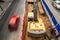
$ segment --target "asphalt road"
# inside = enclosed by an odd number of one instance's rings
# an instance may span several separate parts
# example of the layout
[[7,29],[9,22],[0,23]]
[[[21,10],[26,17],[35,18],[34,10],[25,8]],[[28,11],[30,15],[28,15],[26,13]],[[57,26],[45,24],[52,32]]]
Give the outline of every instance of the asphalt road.
[[[11,1],[0,2],[0,7],[1,5],[0,12],[0,18],[2,14],[2,13],[6,11],[13,1],[14,0],[9,0]],[[2,9],[1,10],[1,8],[2,8]]]
[[[53,8],[57,15],[56,16],[57,19],[59,24],[60,24],[60,16],[59,18],[60,14],[60,10],[59,10],[52,5]],[[50,0],[51,4],[53,1],[54,0]]]
[[60,10],[56,9],[52,4],[52,1],[54,0],[45,0],[50,9],[58,22],[60,25]]
[[[12,10],[11,9],[11,13],[17,14],[20,15],[20,22],[17,30],[12,32],[9,31],[8,26],[8,22],[12,15],[13,14],[10,14],[6,21],[6,22],[3,27],[3,28],[0,32],[0,40],[19,40],[20,38],[20,34],[22,25],[22,21],[24,13],[25,5],[25,0],[17,0],[16,4],[17,4],[15,8]],[[14,11],[13,12],[13,10],[14,10]]]

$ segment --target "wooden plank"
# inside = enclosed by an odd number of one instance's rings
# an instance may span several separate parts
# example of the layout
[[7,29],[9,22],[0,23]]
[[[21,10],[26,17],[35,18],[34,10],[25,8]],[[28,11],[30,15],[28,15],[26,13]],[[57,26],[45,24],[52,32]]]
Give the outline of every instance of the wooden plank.
[[34,13],[32,12],[28,12],[28,18],[34,18]]
[[34,2],[34,0],[25,0],[28,2]]
[[28,24],[31,24],[27,26],[30,28],[28,29],[32,30],[43,31],[45,31],[45,27],[42,21],[42,23],[37,22],[33,22]]
[[44,11],[41,4],[39,3],[41,2],[38,2],[38,6],[40,14],[44,14]]

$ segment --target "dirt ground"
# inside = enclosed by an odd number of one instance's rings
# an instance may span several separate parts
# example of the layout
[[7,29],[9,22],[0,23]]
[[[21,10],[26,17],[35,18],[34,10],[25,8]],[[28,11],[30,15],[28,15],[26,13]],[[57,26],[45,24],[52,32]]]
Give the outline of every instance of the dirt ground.
[[[51,27],[51,24],[48,17],[47,17],[46,13],[44,12],[44,15],[43,15],[39,12],[39,10],[37,10],[37,17],[38,19],[41,18],[45,26],[46,29],[46,35],[49,37],[52,35],[50,34],[50,27]],[[44,37],[42,36],[38,38],[30,37],[30,36],[28,36],[27,30],[26,30],[25,39],[24,40],[44,40]],[[40,4],[41,7],[42,5]],[[48,40],[47,38],[46,40]],[[43,11],[44,11],[44,10]]]

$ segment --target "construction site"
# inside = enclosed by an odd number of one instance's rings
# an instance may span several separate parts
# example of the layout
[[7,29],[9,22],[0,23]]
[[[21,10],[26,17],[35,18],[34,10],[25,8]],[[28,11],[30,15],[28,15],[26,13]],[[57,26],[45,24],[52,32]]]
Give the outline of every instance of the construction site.
[[0,0],[0,40],[60,40],[60,5],[59,7],[60,3],[60,0]]
[[[23,36],[24,37],[23,40],[57,40],[56,35],[54,32],[52,32],[52,25],[43,7],[42,4],[40,0],[26,0],[26,4],[25,4],[25,11],[26,11],[26,14],[25,14],[25,19],[24,19],[25,21],[24,21],[24,24],[25,24],[24,29],[23,29],[24,31],[23,31],[24,36]],[[52,32],[52,33],[51,32]]]

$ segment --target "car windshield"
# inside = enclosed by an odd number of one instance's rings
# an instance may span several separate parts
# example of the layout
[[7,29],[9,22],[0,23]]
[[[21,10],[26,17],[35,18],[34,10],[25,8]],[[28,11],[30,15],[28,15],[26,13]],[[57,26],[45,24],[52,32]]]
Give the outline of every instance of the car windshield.
[[11,27],[15,26],[13,24],[9,24],[10,28]]
[[54,1],[58,4],[60,4],[60,0],[58,0]]
[[60,3],[58,3],[59,4],[60,6]]
[[60,2],[57,2],[58,5],[60,5]]

